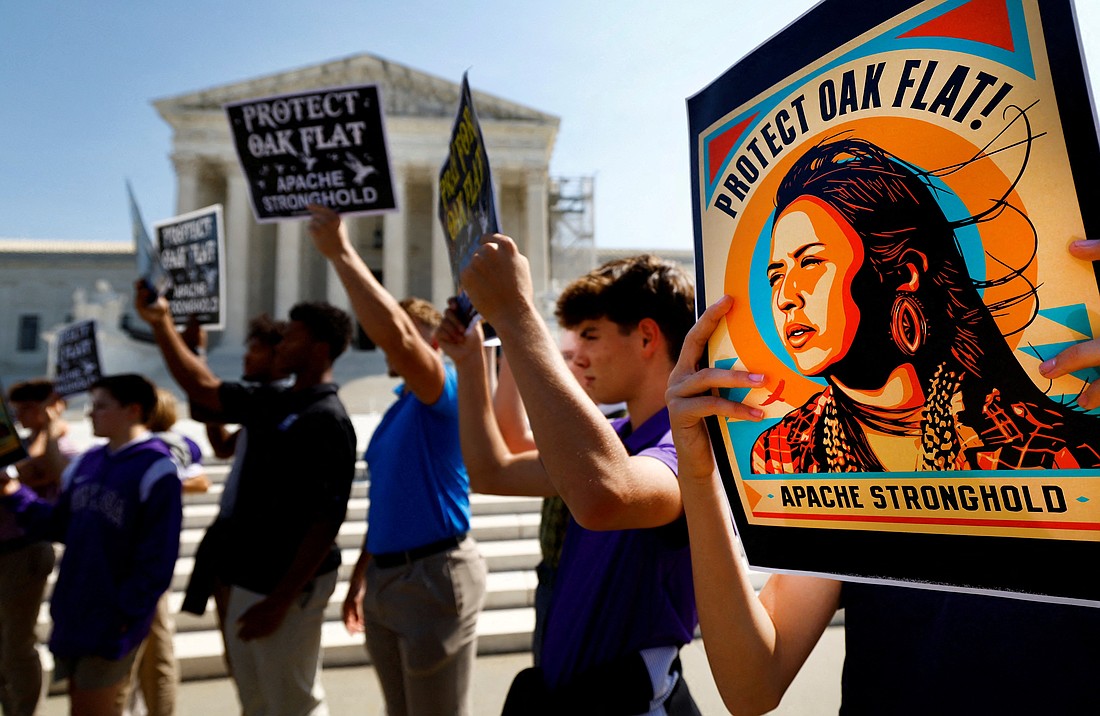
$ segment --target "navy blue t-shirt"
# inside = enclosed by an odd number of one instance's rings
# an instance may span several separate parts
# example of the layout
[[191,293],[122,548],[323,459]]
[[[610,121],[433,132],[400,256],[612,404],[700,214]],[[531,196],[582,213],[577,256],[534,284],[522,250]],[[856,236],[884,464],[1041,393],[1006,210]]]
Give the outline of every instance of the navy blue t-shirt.
[[1100,714],[1100,609],[1005,598],[892,586],[844,583],[840,603],[845,609],[846,655],[843,675],[841,714],[956,714],[1037,715]]

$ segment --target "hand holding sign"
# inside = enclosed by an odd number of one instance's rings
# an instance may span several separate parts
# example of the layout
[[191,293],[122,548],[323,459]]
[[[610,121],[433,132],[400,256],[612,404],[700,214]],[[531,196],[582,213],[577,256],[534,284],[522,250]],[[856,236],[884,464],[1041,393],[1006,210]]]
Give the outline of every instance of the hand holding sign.
[[[1040,371],[1045,377],[1053,379],[1073,373],[1100,366],[1100,338],[1072,345],[1041,364]],[[1089,261],[1100,261],[1100,240],[1078,240],[1069,244],[1069,252],[1077,258]],[[1100,407],[1100,382],[1093,380],[1077,399],[1078,406],[1086,410],[1090,410]]]
[[474,305],[487,321],[495,326],[504,326],[517,317],[525,314],[524,305],[533,311],[533,288],[528,260],[519,251],[513,239],[500,234],[482,236],[480,244],[461,275],[461,282]]
[[461,365],[467,360],[480,358],[484,337],[480,320],[471,320],[460,312],[457,298],[450,298],[448,302],[448,307],[444,314],[442,321],[435,331],[434,337],[444,352],[457,365]]
[[135,311],[144,321],[151,325],[165,321],[171,321],[171,316],[167,299],[162,296],[155,295],[143,280],[138,280],[135,284]]
[[333,260],[345,249],[348,238],[346,229],[338,213],[330,208],[317,204],[310,204],[308,207],[311,217],[308,223],[308,230],[318,251],[328,260]]

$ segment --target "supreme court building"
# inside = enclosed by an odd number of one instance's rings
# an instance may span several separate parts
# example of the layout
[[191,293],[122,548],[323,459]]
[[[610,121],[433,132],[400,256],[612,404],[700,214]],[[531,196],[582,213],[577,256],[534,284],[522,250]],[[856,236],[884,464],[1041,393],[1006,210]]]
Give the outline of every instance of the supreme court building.
[[[441,309],[454,290],[438,212],[438,182],[459,100],[460,85],[368,54],[157,100],[153,105],[172,129],[171,148],[166,148],[177,174],[176,215],[218,203],[224,206],[227,284],[226,330],[212,335],[212,346],[239,356],[248,319],[262,311],[281,318],[300,300],[324,300],[346,308],[349,304],[340,281],[311,244],[304,221],[259,224],[254,221],[245,180],[236,157],[223,105],[229,102],[330,87],[377,83],[382,94],[390,161],[400,211],[379,216],[345,217],[353,245],[390,292],[398,298],[417,294]],[[476,90],[472,93],[492,166],[496,202],[502,230],[514,237],[531,264],[537,305],[548,318],[558,293],[568,282],[605,261],[639,252],[625,249],[596,249],[594,238],[594,182],[592,177],[549,177],[548,168],[559,125],[559,118]],[[136,269],[133,243],[81,241],[75,238],[62,240],[0,239],[0,299],[7,313],[0,331],[0,378],[22,378],[44,374],[48,355],[47,336],[55,329],[90,312],[100,319],[100,329],[122,339],[144,329],[127,300]],[[678,260],[692,277],[692,250],[659,250],[662,257]]]
[[[178,180],[177,215],[220,202],[225,208],[227,311],[222,344],[241,345],[249,317],[264,312],[283,317],[294,303],[303,300],[323,300],[347,308],[347,297],[335,273],[312,246],[304,220],[261,224],[254,220],[245,179],[237,159],[223,105],[235,101],[329,87],[378,84],[382,96],[391,167],[399,211],[379,216],[346,217],[351,241],[369,267],[396,298],[418,295],[441,307],[454,290],[443,232],[437,217],[439,172],[447,152],[461,85],[367,54],[363,54],[309,67],[156,100],[153,105],[172,129],[171,156]],[[472,92],[493,172],[495,197],[502,229],[514,237],[530,261],[536,297],[549,297],[552,273],[549,163],[559,125],[559,118],[476,90]]]

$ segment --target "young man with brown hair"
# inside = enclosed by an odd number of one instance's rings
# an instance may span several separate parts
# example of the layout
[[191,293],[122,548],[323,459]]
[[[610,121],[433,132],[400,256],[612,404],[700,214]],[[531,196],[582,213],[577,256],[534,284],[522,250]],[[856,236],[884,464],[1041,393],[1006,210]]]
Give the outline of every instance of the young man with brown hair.
[[[584,388],[574,379],[535,307],[527,261],[508,236],[486,236],[461,278],[473,304],[498,333],[527,409],[537,450],[514,456],[506,449],[491,411],[478,325],[465,332],[452,311],[438,335],[459,369],[462,447],[474,490],[498,494],[562,497],[571,513],[547,619],[539,668],[522,672],[513,684],[504,713],[550,713],[697,714],[697,710],[684,683],[677,650],[692,639],[696,622],[689,553],[664,394],[680,345],[693,320],[693,288],[676,265],[648,256],[610,262],[574,282],[559,298],[557,314],[562,327],[576,332],[579,341],[573,359]],[[608,423],[595,403],[626,402],[629,417]]]

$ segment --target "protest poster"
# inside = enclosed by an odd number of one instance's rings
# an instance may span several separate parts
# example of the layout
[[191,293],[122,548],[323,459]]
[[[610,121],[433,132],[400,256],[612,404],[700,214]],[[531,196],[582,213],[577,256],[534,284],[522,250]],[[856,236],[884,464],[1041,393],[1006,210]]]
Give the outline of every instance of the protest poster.
[[171,288],[166,292],[171,312],[176,325],[186,324],[191,316],[195,316],[199,323],[213,329],[223,329],[223,307],[225,303],[224,260],[225,254],[223,208],[218,204],[181,215],[155,224],[154,231],[159,260],[171,279]]
[[0,384],[0,467],[4,467],[20,461],[26,458],[27,454],[18,433],[11,413],[8,409],[7,403],[3,398],[6,394],[2,384]]
[[129,198],[133,239],[137,261],[138,276],[157,297],[165,295],[171,287],[171,279],[160,262],[159,254],[149,235],[142,218],[132,187],[127,181],[127,192]]
[[464,72],[459,105],[448,146],[449,153],[441,168],[438,212],[447,244],[453,277],[457,287],[461,272],[477,249],[480,236],[498,232],[499,228],[488,156],[470,91],[467,74]]
[[307,204],[314,203],[326,206],[342,214],[375,214],[397,210],[390,171],[380,89],[374,85],[322,89],[234,102],[224,106],[240,164],[246,179],[256,222],[263,223],[308,216]]
[[[460,287],[460,275],[479,246],[479,239],[484,234],[498,233],[499,227],[489,161],[469,86],[467,73],[464,73],[459,104],[449,144],[448,156],[441,168],[438,212],[447,245],[452,274],[456,287]],[[467,294],[460,290],[458,297],[459,307],[468,316],[473,316],[477,308],[470,305]],[[495,333],[487,323],[484,327],[487,339],[497,341]]]
[[1100,183],[1096,129],[1071,0],[824,0],[688,101],[699,306],[731,294],[734,305],[708,344],[707,364],[764,374],[763,388],[723,392],[764,411],[762,422],[711,419],[709,427],[719,467],[748,559],[756,568],[870,580],[885,580],[1079,603],[1100,603],[1100,585],[1083,566],[1100,558],[1100,417],[1077,408],[1076,397],[1098,375],[1094,369],[1048,381],[1038,367],[1065,347],[1093,339],[1100,330],[1097,279],[1092,266],[1068,255],[1071,237],[1100,236],[1095,189]]
[[54,354],[49,377],[53,380],[59,395],[66,396],[85,391],[102,376],[102,372],[96,336],[96,325],[94,320],[83,320],[58,329],[54,346]]

